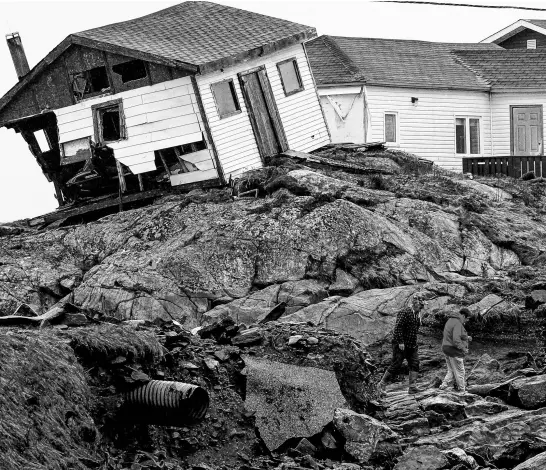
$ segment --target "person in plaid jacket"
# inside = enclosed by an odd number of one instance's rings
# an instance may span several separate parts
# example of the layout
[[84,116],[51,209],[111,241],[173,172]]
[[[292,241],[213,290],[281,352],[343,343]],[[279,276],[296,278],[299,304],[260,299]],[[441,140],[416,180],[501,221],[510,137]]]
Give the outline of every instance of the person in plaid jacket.
[[409,384],[408,393],[416,393],[418,390],[416,386],[419,370],[419,361],[417,337],[419,329],[421,323],[420,314],[424,305],[422,298],[418,296],[414,296],[412,300],[411,306],[404,308],[398,312],[392,340],[392,349],[393,353],[391,363],[377,386],[383,396],[386,385],[396,374],[402,365],[404,359],[407,361],[409,370]]

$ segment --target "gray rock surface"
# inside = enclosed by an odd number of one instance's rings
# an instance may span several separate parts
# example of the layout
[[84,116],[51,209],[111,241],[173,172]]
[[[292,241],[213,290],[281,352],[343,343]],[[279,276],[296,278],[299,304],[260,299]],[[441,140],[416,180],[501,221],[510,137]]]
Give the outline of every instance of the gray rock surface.
[[322,431],[323,427],[332,420],[335,408],[344,407],[345,401],[340,389],[334,372],[312,367],[302,367],[244,356],[247,373],[247,387],[245,406],[248,410],[255,412],[257,427],[264,442],[270,450],[276,449],[287,440],[294,437],[309,437]]
[[401,457],[399,459],[397,464],[395,465],[394,470],[440,470],[446,468],[448,464],[448,459],[439,449],[431,445],[426,445],[416,448],[412,448]]
[[360,463],[367,463],[372,455],[379,450],[385,444],[389,444],[393,442],[397,435],[385,424],[371,417],[364,414],[360,414],[348,409],[336,409],[334,414],[333,421],[334,428],[341,434],[346,441],[345,446],[345,451]]
[[537,470],[541,469],[546,468],[546,452],[542,452],[544,453],[539,454],[532,458],[516,466],[513,470]]
[[546,406],[546,375],[540,375],[533,377],[529,377],[517,379],[510,383],[509,397],[509,401],[526,409],[537,409]]

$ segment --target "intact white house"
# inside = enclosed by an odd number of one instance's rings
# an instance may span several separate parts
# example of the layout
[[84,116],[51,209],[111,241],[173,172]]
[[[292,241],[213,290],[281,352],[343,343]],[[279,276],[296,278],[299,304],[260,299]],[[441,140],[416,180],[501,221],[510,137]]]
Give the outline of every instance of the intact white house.
[[536,50],[507,50],[493,43],[467,44],[438,43],[419,41],[321,36],[308,42],[306,46],[333,142],[362,142],[385,141],[388,146],[408,151],[448,169],[461,170],[463,158],[481,156],[542,155],[543,116],[542,108],[546,100],[546,53]]

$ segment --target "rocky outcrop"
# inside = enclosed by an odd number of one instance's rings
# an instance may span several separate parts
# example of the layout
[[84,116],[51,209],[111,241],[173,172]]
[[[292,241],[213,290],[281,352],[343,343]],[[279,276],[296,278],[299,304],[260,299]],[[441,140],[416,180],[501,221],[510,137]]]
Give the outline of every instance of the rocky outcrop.
[[[412,296],[418,293],[425,296],[435,297],[439,294],[446,298],[457,297],[461,298],[465,292],[464,287],[457,285],[449,285],[437,283],[429,283],[421,286],[405,286],[382,289],[367,290],[346,298],[334,296],[314,305],[305,308],[293,314],[279,318],[283,322],[296,322],[301,321],[323,326],[350,334],[358,338],[368,345],[385,338],[392,330],[398,311],[410,304]],[[437,302],[431,302],[428,308],[433,309],[439,308]],[[424,315],[429,314],[426,305]],[[445,295],[449,292],[451,296]]]
[[424,446],[417,448],[412,448],[400,458],[394,468],[394,470],[421,470],[425,469],[430,470],[438,470],[445,469],[449,462],[447,457],[437,448],[433,446]]
[[546,468],[546,452],[542,452],[544,453],[539,454],[532,458],[520,464],[513,469],[515,470],[535,470],[543,468]]

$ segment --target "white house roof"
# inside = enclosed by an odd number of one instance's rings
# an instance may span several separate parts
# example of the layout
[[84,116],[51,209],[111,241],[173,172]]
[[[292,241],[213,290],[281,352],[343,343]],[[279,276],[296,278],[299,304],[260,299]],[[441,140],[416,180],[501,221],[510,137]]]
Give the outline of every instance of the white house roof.
[[546,35],[546,20],[539,20],[521,19],[481,41],[481,43],[500,43],[526,29],[529,29],[540,33]]

